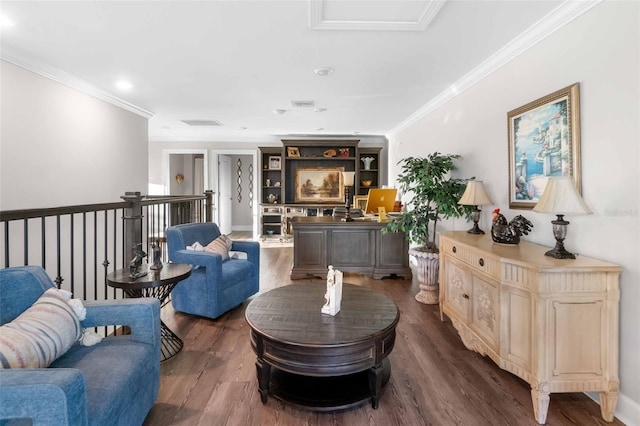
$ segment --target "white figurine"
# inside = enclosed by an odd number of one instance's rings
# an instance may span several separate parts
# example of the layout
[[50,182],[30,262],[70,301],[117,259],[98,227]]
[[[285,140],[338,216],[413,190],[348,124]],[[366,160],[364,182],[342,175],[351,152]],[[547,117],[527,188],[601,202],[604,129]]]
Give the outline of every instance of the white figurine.
[[321,312],[327,314],[334,316],[340,311],[342,295],[342,282],[343,274],[341,271],[335,270],[331,264],[328,268],[327,281],[327,291],[325,294],[326,303],[322,308]]

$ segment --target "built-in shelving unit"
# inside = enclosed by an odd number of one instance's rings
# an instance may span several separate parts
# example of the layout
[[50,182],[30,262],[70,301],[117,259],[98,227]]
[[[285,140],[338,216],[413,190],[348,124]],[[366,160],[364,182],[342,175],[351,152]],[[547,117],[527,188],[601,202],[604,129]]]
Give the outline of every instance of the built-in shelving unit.
[[261,234],[264,236],[279,236],[282,232],[282,212],[280,206],[283,198],[282,193],[283,182],[282,173],[282,148],[274,147],[260,147],[261,172],[260,176],[261,194],[260,202],[261,208]]
[[[345,205],[344,200],[303,202],[296,199],[296,180],[300,170],[329,169],[333,168],[343,171],[355,171],[355,181],[350,195],[366,195],[369,189],[382,186],[380,168],[380,147],[358,147],[359,140],[283,140],[283,147],[260,147],[261,169],[261,232],[263,239],[272,236],[282,238],[291,233],[288,221],[290,217],[304,215],[323,216],[330,215],[334,207]],[[362,185],[362,181],[371,181],[369,186]]]
[[[378,188],[381,186],[380,179],[380,148],[358,148],[358,174],[355,180],[359,187],[355,194],[362,195],[366,195],[371,188]],[[370,185],[366,185],[369,181]]]

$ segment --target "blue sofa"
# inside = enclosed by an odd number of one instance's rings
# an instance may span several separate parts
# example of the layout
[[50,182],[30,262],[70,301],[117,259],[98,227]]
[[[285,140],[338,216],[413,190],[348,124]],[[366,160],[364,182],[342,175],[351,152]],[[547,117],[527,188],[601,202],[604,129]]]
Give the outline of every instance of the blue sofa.
[[[22,423],[17,419],[31,419],[34,425],[141,425],[158,396],[160,371],[160,308],[158,299],[143,298],[102,301],[82,301],[87,311],[86,319],[80,322],[83,328],[110,325],[128,325],[132,331],[130,335],[106,337],[94,346],[82,346],[76,343],[47,368],[30,368],[0,369],[0,424]],[[55,286],[42,267],[26,266],[0,270],[0,326],[10,322],[27,309],[48,289]]]
[[220,254],[201,251],[186,250],[186,247],[197,242],[205,246],[220,236],[219,228],[214,222],[177,225],[167,228],[168,257],[171,262],[192,264],[194,268],[190,277],[178,283],[171,293],[171,298],[174,309],[180,312],[211,318],[216,318],[237,306],[259,290],[260,252],[259,243],[252,241],[233,241],[231,251],[246,252],[246,259],[232,259],[223,260]]

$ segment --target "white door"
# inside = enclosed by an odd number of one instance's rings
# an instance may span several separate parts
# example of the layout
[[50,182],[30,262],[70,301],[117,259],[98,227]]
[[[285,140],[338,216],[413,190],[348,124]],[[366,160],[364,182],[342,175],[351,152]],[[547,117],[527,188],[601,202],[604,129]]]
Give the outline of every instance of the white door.
[[223,155],[218,155],[218,198],[218,225],[222,234],[229,234],[232,230],[232,223],[231,204],[232,200],[231,183],[231,162],[230,157]]

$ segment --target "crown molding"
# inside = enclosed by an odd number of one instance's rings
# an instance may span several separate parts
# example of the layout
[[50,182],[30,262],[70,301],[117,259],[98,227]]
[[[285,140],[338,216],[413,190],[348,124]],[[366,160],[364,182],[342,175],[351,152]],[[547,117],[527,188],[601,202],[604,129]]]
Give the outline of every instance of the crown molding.
[[101,90],[87,82],[61,70],[32,59],[26,60],[9,52],[4,48],[0,53],[0,59],[8,62],[49,79],[65,85],[86,94],[114,105],[134,113],[148,119],[154,116],[154,113],[139,107]]
[[386,135],[389,140],[400,132],[437,109],[461,93],[477,83],[555,32],[571,22],[578,17],[603,1],[604,0],[591,0],[585,1],[567,0],[553,10],[475,68],[406,119],[389,131]]
[[415,21],[375,21],[353,20],[324,20],[324,0],[309,0],[309,28],[315,30],[343,30],[376,31],[421,31],[425,30],[435,17],[447,0],[433,0],[429,1],[420,17]]

